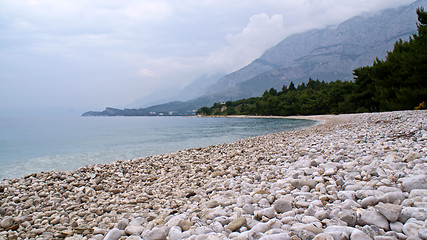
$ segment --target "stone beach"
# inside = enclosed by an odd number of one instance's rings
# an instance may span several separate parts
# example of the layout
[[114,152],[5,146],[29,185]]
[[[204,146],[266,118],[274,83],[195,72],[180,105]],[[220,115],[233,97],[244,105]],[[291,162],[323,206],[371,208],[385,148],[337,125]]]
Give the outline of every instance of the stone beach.
[[398,111],[400,112],[313,116],[307,118],[321,120],[320,124],[306,129],[271,134],[203,148],[186,149],[177,152],[112,163],[86,166],[73,171],[36,173],[16,179],[4,179],[0,184],[0,240],[15,239],[119,240],[203,239],[270,240],[288,239],[343,240],[347,239],[402,240],[427,239],[427,111]]

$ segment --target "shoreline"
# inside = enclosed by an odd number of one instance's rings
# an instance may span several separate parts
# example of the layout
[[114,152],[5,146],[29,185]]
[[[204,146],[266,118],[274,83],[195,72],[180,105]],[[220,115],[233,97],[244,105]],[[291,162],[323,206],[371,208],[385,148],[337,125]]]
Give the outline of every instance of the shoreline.
[[274,119],[288,119],[311,120],[316,121],[322,124],[326,123],[329,121],[337,121],[337,117],[339,119],[345,119],[347,115],[353,115],[351,114],[328,114],[324,115],[305,115],[283,116],[267,116],[245,115],[226,115],[204,116],[196,116],[194,117],[199,117],[226,118],[247,118]]
[[[6,148],[6,152],[0,162],[6,162],[4,168],[0,170],[0,180],[18,178],[40,172],[57,171],[73,171],[78,168],[99,163],[111,163],[118,160],[126,160],[174,152],[191,148],[202,147],[231,142],[249,137],[258,136],[281,131],[287,131],[311,126],[315,122],[307,121],[296,121],[292,122],[284,121],[267,121],[266,125],[257,122],[266,122],[261,119],[250,121],[247,125],[243,119],[238,121],[217,120],[185,120],[186,116],[168,120],[169,116],[162,119],[151,121],[143,120],[145,127],[135,131],[116,136],[121,130],[112,131],[111,136],[107,136],[110,140],[111,147],[124,148],[124,150],[116,149],[104,149],[99,146],[101,135],[91,132],[87,134],[97,138],[98,144],[93,144],[93,148],[85,147],[91,144],[87,137],[80,138],[76,137],[81,135],[85,136],[85,130],[92,131],[86,127],[96,121],[85,121],[83,125],[78,121],[78,134],[71,133],[75,140],[71,143],[71,147],[65,146],[70,142],[53,135],[49,135],[65,143],[59,146],[52,141],[48,148],[27,141],[31,150],[40,147],[40,151],[33,151],[36,155],[32,156],[30,151],[21,157]],[[162,120],[158,125],[163,126],[164,122],[170,131],[164,131],[156,125],[150,127],[151,123]],[[149,132],[149,136],[140,138],[136,142],[136,137]],[[121,143],[123,139],[127,140],[132,137],[132,141],[127,144]],[[124,128],[117,125],[118,129],[128,131],[131,127]],[[214,125],[205,130],[206,122]],[[44,133],[41,131],[34,131],[33,136]],[[66,118],[67,124],[75,123]],[[123,121],[120,125],[126,125],[127,121]],[[216,123],[228,123],[232,124],[222,125]],[[22,139],[31,139],[30,135]],[[158,131],[150,131],[152,127]],[[181,134],[173,134],[174,130]],[[125,139],[121,136],[131,136]],[[9,139],[11,134],[4,139]],[[34,124],[34,128],[40,125]],[[223,127],[228,130],[225,133]],[[82,147],[78,145],[72,143],[79,143]],[[136,146],[129,149],[128,146]],[[55,153],[49,155],[49,151]],[[114,127],[113,123],[108,126]],[[200,132],[204,132],[198,137]],[[214,129],[215,126],[220,128]]]
[[294,239],[329,239],[340,236],[345,238],[389,236],[399,240],[411,236],[421,236],[427,210],[427,155],[427,129],[423,123],[427,117],[427,111],[403,111],[385,113],[307,116],[323,123],[295,131],[274,133],[207,147],[187,149],[176,152],[117,162],[87,166],[68,172],[43,172],[0,182],[0,239],[10,239],[15,237],[46,239],[56,238],[75,239],[145,239]]

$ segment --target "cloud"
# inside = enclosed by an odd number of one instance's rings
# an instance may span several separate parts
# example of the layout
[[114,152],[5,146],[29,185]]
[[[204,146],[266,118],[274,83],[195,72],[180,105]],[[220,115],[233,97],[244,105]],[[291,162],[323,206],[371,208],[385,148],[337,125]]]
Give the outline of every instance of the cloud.
[[139,71],[139,75],[141,75],[143,77],[155,77],[157,74],[154,72],[148,69],[144,68],[140,70]]
[[285,32],[283,23],[283,19],[282,15],[277,14],[270,17],[266,13],[261,13],[250,17],[249,22],[245,28],[240,32],[236,34],[230,34],[226,37],[232,45],[239,46],[243,45],[251,48],[255,48],[264,49],[270,47],[278,41],[282,40]]
[[250,17],[246,26],[237,33],[233,34],[227,34],[226,38],[228,45],[218,51],[214,52],[207,58],[206,63],[207,65],[216,66],[226,72],[236,70],[248,64],[256,58],[260,56],[264,51],[278,43],[285,36],[286,32],[284,27],[282,15],[276,14],[271,17],[264,13],[260,13]]

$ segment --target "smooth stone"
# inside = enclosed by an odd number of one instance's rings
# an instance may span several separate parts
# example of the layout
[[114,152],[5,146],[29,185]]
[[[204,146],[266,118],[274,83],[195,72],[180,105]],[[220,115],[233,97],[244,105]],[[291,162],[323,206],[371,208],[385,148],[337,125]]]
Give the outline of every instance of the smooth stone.
[[230,223],[233,219],[230,218],[226,216],[221,216],[216,218],[212,221],[218,222],[224,226]]
[[240,218],[238,218],[234,220],[227,225],[226,224],[225,229],[227,229],[233,232],[236,231],[244,225],[246,224],[246,218],[242,217]]
[[313,240],[334,240],[334,238],[331,234],[327,233],[319,233],[321,234],[317,234]]
[[403,225],[402,230],[403,233],[408,236],[417,236],[419,231],[422,227],[419,225],[413,222],[408,222]]
[[422,239],[423,240],[427,239],[427,228],[422,228],[424,229],[420,229],[418,232],[418,237]]
[[131,221],[130,222],[128,226],[141,226],[147,221],[142,217],[138,217],[136,218]]
[[395,236],[376,236],[375,235],[374,240],[397,240],[399,239]]
[[323,233],[323,229],[318,227],[313,224],[308,224],[306,225],[305,225],[304,229],[311,232],[315,234]]
[[153,228],[153,229],[145,233],[144,234],[143,238],[145,239],[143,240],[166,240],[168,235],[168,230],[167,232],[166,228]]
[[120,230],[124,230],[129,224],[129,220],[124,218],[120,220],[115,226],[115,228],[119,229]]
[[290,181],[291,185],[294,187],[299,189],[303,187],[305,184],[303,179],[294,179]]
[[14,222],[12,217],[8,216],[9,217],[4,217],[1,221],[0,223],[1,227],[5,229],[10,227],[12,226]]
[[110,230],[105,237],[104,240],[118,240],[123,236],[125,236],[125,232],[124,231],[117,228],[114,228]]
[[427,196],[427,189],[413,189],[410,193],[408,198],[410,199],[418,197],[422,197],[420,198]]
[[379,198],[379,201],[385,203],[395,203],[400,204],[405,198],[405,193],[401,192],[390,192],[385,194]]
[[269,207],[271,208],[268,208],[260,210],[254,212],[254,218],[257,219],[261,219],[262,217],[266,217],[270,219],[275,217],[276,215],[276,213],[273,207]]
[[352,227],[356,225],[356,212],[351,210],[344,210],[339,213],[338,214],[337,218],[347,223],[347,225]]
[[337,169],[335,168],[327,168],[324,170],[324,174],[322,175],[329,176],[334,175],[337,171]]
[[390,229],[393,231],[400,233],[402,233],[402,231],[403,223],[399,222],[391,222],[390,225]]
[[376,205],[379,201],[377,197],[371,196],[364,198],[360,203],[363,208],[367,208],[368,206],[372,206]]
[[171,227],[168,234],[169,240],[176,240],[185,239],[189,237],[190,236],[190,232],[189,231],[185,232],[181,232],[183,231],[178,226],[175,226]]
[[250,204],[252,203],[252,199],[251,196],[247,195],[243,195],[245,196],[241,196],[237,198],[236,203],[238,207],[242,207],[246,204]]
[[141,240],[143,239],[139,236],[134,235],[127,237],[126,240]]
[[341,232],[330,232],[327,234],[330,234],[333,238],[335,240],[348,240],[350,235],[345,234],[347,233]]
[[93,235],[101,234],[104,235],[108,233],[109,231],[108,229],[104,229],[95,227],[93,230]]
[[255,207],[253,205],[249,204],[245,204],[242,208],[247,214],[253,215],[255,210]]
[[[103,240],[104,239],[104,235],[100,234],[95,235],[95,234],[90,238],[88,239],[91,240]],[[68,240],[70,237],[66,238],[64,238]]]
[[6,213],[6,209],[2,207],[0,207],[0,215],[5,215]]
[[385,186],[381,186],[376,189],[384,193],[395,192],[401,192],[401,189],[396,187]]
[[214,221],[214,222],[209,225],[209,228],[213,230],[214,232],[219,233],[223,232],[224,230],[224,229],[223,225],[219,222]]
[[282,223],[285,224],[289,224],[297,220],[293,217],[289,217],[291,216],[287,217],[283,217],[281,220]]
[[363,189],[363,186],[358,184],[353,184],[355,185],[349,185],[345,186],[345,190],[353,191],[357,191]]
[[258,206],[262,208],[266,208],[270,207],[270,204],[268,200],[264,198],[263,198],[258,202]]
[[412,176],[405,178],[401,179],[402,183],[402,190],[406,192],[410,192],[414,189],[427,189],[427,175],[423,174],[424,175],[418,175]]
[[207,217],[205,218],[209,219],[213,219],[217,217],[224,216],[228,215],[227,214],[222,207],[217,207],[215,208],[205,216]]
[[376,190],[362,190],[364,189],[356,191],[356,197],[359,199],[363,199],[371,196],[375,197],[379,197],[378,198],[384,195],[384,193],[380,191]]
[[412,207],[403,207],[400,214],[399,219],[400,222],[405,223],[408,219],[412,218],[416,218],[418,220],[423,221],[427,219],[427,212],[424,208]]
[[191,227],[191,222],[190,222],[187,220],[181,220],[178,225],[182,230],[183,231],[188,231]]
[[355,201],[356,199],[355,195],[356,195],[355,191],[339,191],[337,194],[338,199],[343,201],[349,199]]
[[391,222],[396,222],[398,219],[400,215],[402,208],[402,206],[393,204],[384,203],[380,203],[375,206],[375,207],[378,211],[380,213],[384,216]]
[[217,200],[213,199],[215,200],[210,200],[207,202],[206,203],[206,207],[210,208],[214,208],[220,205],[220,204]]
[[146,229],[142,226],[130,225],[125,228],[125,233],[128,235],[141,235],[141,233]]
[[198,235],[207,234],[213,232],[213,230],[205,226],[201,226],[203,227],[200,227],[193,229],[190,230],[190,235]]
[[355,229],[356,228],[344,226],[328,226],[324,231],[324,232],[329,233],[334,236],[334,240],[335,238],[335,236],[333,234],[334,232],[343,233],[345,238],[346,239],[350,238],[349,237]]
[[321,221],[321,220],[329,218],[329,213],[327,211],[323,210],[319,210],[318,212],[317,210],[314,216]]
[[306,224],[311,223],[315,223],[319,220],[315,217],[313,216],[304,216],[301,220],[302,223],[308,223]]
[[202,234],[194,238],[194,240],[223,240],[222,236],[216,233],[208,233],[206,234]]
[[275,233],[277,234],[272,234],[264,236],[263,236],[257,240],[289,240],[292,238],[288,235],[290,234],[284,233]]
[[372,239],[371,237],[362,231],[357,229],[356,229],[351,233],[350,238],[350,240],[367,240]]
[[349,199],[345,200],[342,204],[342,208],[345,209],[351,210],[356,209],[361,207],[361,205],[353,200]]
[[290,201],[286,199],[279,199],[275,201],[273,205],[274,209],[277,213],[281,213],[288,212],[288,211],[292,210],[292,205],[291,201]]
[[377,226],[371,225],[364,225],[361,230],[367,234],[371,237],[377,236],[380,235],[384,235],[385,233],[385,231]]
[[389,223],[388,221],[383,215],[376,211],[372,210],[362,210],[360,213],[360,218],[359,216],[358,223],[361,225],[374,225],[379,227],[385,230],[388,230],[389,228]]
[[170,228],[174,226],[178,226],[181,221],[185,219],[185,216],[181,215],[176,215],[178,216],[174,216],[170,219],[169,220],[166,224],[167,227]]
[[263,233],[269,230],[270,228],[268,223],[264,223],[260,222],[258,223],[254,226],[251,229],[252,232]]

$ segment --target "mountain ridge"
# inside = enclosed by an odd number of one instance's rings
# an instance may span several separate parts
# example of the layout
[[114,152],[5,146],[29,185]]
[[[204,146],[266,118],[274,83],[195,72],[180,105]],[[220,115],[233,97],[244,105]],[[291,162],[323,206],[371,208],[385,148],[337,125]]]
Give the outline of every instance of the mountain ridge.
[[427,0],[418,0],[411,5],[364,14],[351,18],[335,26],[322,29],[316,29],[292,35],[284,39],[275,46],[267,50],[258,58],[246,66],[234,72],[224,76],[204,90],[205,95],[186,101],[165,103],[149,107],[152,113],[167,115],[191,115],[200,107],[211,105],[215,102],[223,102],[256,96],[260,96],[264,91],[273,88],[279,89],[284,85],[288,85],[291,81],[297,84],[305,82],[310,78],[328,81],[341,80],[352,80],[353,69],[371,64],[377,58],[383,59],[387,52],[393,48],[395,42],[400,39],[406,39],[416,32],[416,26],[417,20],[416,11],[418,7],[427,5]]

